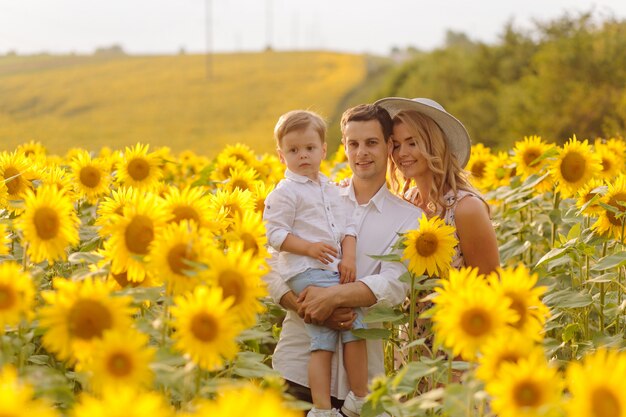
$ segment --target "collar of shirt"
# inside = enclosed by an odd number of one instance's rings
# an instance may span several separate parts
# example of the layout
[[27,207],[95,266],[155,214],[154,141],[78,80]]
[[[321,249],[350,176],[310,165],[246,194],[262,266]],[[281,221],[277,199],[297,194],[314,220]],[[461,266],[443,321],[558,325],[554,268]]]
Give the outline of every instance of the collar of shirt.
[[[299,183],[305,183],[309,181],[314,182],[309,177],[300,175],[295,173],[292,171],[288,169],[286,169],[285,174],[285,178]],[[329,181],[328,177],[327,177],[321,173],[318,173],[318,177],[320,181],[321,184],[324,184],[329,182]]]
[[[378,212],[382,212],[384,206],[384,202],[387,197],[391,195],[391,194],[387,186],[384,183],[379,190],[364,206],[371,204],[376,208]],[[355,205],[359,205],[356,199],[353,183],[351,178],[349,185],[339,189],[340,195],[341,195],[353,201]]]

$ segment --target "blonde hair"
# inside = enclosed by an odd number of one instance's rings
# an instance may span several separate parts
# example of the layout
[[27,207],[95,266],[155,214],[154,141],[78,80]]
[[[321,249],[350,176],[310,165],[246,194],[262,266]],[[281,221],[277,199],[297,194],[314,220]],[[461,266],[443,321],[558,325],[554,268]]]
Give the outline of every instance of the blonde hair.
[[279,147],[284,136],[293,131],[304,130],[310,126],[317,132],[323,144],[325,142],[326,134],[326,123],[319,114],[306,110],[292,110],[280,116],[274,128],[274,136]]
[[[406,126],[414,139],[417,147],[425,159],[433,178],[429,195],[429,205],[434,204],[433,210],[437,210],[450,207],[443,199],[447,188],[451,189],[456,197],[459,190],[464,190],[479,194],[475,188],[469,182],[467,174],[462,168],[458,160],[450,151],[445,134],[433,119],[416,111],[409,110],[398,113],[393,120],[395,126],[402,123]],[[392,189],[404,197],[411,185],[411,179],[403,176],[389,154],[389,175]],[[398,177],[401,177],[404,183],[400,184]]]

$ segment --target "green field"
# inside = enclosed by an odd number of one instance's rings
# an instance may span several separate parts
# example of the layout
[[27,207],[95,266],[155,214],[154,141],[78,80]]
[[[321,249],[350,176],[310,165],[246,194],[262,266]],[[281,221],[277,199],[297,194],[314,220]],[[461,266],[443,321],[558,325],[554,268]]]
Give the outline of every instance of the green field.
[[[250,145],[258,152],[273,152],[272,132],[275,121],[282,112],[297,108],[306,108],[319,112],[330,121],[336,120],[341,106],[366,79],[368,72],[368,58],[364,56],[326,52],[263,52],[265,53],[216,54],[208,61],[205,55],[154,56],[0,56],[0,150],[11,150],[18,144],[31,140],[41,141],[52,153],[63,153],[74,146],[95,150],[103,146],[119,148],[139,142],[171,147],[175,151],[188,149],[211,156],[230,143],[241,142]],[[338,138],[328,138],[333,143]]]

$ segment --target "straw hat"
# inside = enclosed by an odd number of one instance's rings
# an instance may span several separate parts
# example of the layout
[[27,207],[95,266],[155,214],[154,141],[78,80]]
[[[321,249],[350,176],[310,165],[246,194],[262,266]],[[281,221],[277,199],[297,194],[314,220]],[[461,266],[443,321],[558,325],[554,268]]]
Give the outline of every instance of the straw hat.
[[444,132],[446,141],[452,153],[457,159],[462,167],[465,167],[469,159],[471,147],[471,142],[469,134],[462,123],[457,119],[446,111],[440,104],[433,100],[425,98],[416,98],[412,99],[393,97],[379,99],[374,104],[386,109],[393,119],[400,111],[416,111],[432,118]]

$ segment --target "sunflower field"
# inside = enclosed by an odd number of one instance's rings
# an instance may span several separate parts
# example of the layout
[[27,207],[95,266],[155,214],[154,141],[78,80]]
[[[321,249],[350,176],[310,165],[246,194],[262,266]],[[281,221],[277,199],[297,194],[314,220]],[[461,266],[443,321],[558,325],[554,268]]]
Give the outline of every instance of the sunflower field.
[[[168,148],[151,149],[145,143],[119,150],[103,149],[96,153],[75,148],[63,157],[48,154],[41,144],[30,141],[0,155],[0,416],[300,416],[307,405],[288,396],[283,379],[270,367],[271,355],[281,329],[282,309],[271,302],[262,278],[268,269],[265,231],[262,218],[265,197],[282,177],[283,167],[274,155],[258,155],[245,145],[228,145],[212,160],[187,150],[174,155]],[[626,416],[625,276],[626,144],[621,138],[582,140],[573,137],[560,147],[534,136],[521,139],[509,152],[496,152],[476,144],[467,168],[473,182],[490,203],[500,247],[502,268],[487,277],[472,269],[450,269],[455,231],[436,217],[420,219],[420,229],[406,234],[393,254],[380,257],[386,262],[403,262],[408,270],[399,278],[408,284],[407,302],[393,308],[372,306],[364,321],[385,323],[384,328],[360,330],[362,337],[383,339],[387,374],[376,377],[362,415],[425,416]],[[341,151],[321,169],[335,181],[352,175]]]

